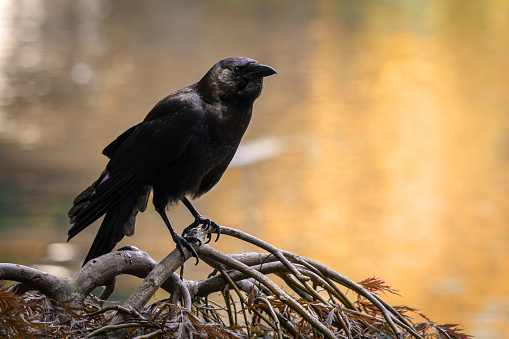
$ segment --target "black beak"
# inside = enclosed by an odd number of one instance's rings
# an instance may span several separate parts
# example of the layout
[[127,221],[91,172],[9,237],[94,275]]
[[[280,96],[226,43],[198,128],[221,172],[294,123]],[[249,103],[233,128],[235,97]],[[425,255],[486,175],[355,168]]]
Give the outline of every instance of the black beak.
[[249,76],[254,77],[266,77],[275,74],[277,74],[277,71],[271,67],[266,65],[253,63],[248,66],[248,68]]

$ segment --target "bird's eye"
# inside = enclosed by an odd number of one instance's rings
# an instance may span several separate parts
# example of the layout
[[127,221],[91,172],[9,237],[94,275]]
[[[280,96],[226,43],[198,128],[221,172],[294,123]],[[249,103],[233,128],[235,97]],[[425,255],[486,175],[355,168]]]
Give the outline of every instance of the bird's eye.
[[239,75],[240,73],[240,69],[237,67],[233,67],[232,69],[232,73],[235,75]]

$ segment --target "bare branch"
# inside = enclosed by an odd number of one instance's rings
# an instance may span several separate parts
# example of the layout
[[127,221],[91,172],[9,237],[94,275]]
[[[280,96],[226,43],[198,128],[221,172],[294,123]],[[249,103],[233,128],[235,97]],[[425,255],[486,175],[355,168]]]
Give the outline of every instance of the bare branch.
[[401,333],[394,323],[390,314],[386,308],[369,292],[367,291],[359,285],[348,278],[332,270],[326,266],[313,260],[307,258],[303,258],[292,253],[284,251],[285,256],[291,257],[295,262],[303,263],[303,264],[307,263],[306,267],[314,267],[323,274],[340,283],[366,298],[376,306],[382,314],[389,325],[395,334],[399,337],[401,337]]
[[0,280],[10,280],[20,282],[30,286],[31,287],[38,290],[50,298],[59,301],[70,300],[75,296],[70,278],[60,278],[50,274],[41,271],[37,269],[21,265],[6,263],[0,263]]
[[[394,333],[394,337],[413,336],[421,339],[421,332],[395,309],[414,312],[416,310],[394,308],[381,299],[378,295],[318,262],[277,248],[257,238],[238,230],[222,226],[222,233],[250,243],[269,252],[263,253],[224,254],[207,245],[192,245],[202,261],[215,268],[208,278],[200,281],[183,280],[174,272],[190,257],[187,248],[185,257],[176,249],[158,264],[146,253],[132,247],[108,254],[92,260],[70,277],[60,278],[29,267],[11,264],[0,264],[0,279],[18,281],[14,288],[24,291],[36,289],[56,301],[65,302],[68,309],[82,308],[86,296],[97,286],[106,286],[100,296],[106,298],[114,291],[116,277],[121,274],[129,274],[145,279],[122,306],[107,307],[92,314],[94,325],[85,327],[90,336],[132,327],[158,328],[160,330],[147,334],[141,329],[130,333],[141,338],[149,338],[161,334],[168,328],[167,321],[175,316],[175,311],[180,309],[179,320],[187,322],[186,328],[204,332],[220,330],[228,331],[221,318],[228,311],[231,327],[242,333],[238,316],[242,312],[250,336],[250,330],[273,331],[275,336],[305,337],[310,334],[318,333],[327,338],[347,338],[363,333],[365,327],[376,332],[380,328],[387,334],[390,328]],[[344,287],[363,297],[362,302],[376,310],[376,314],[360,312],[343,292]],[[289,289],[299,294],[302,299],[296,300],[265,275],[273,273],[281,277]],[[160,287],[172,293],[170,298],[143,308]],[[223,292],[226,308],[208,299],[209,294],[219,291]],[[208,230],[197,228],[192,230],[190,235],[202,240]],[[106,323],[102,314],[108,311],[117,311],[113,318],[108,314]],[[101,302],[94,299],[93,303],[84,306],[101,307]],[[254,317],[248,322],[248,312]],[[262,301],[254,306],[253,300]],[[182,306],[173,306],[180,301]],[[237,294],[229,293],[232,288]]]
[[[56,301],[63,302],[69,302],[69,306],[77,307],[81,308],[84,298],[98,286],[103,286],[108,283],[118,275],[123,274],[133,275],[142,278],[146,277],[157,264],[147,253],[139,250],[134,251],[130,251],[118,251],[106,254],[90,261],[74,274],[70,277],[57,277],[34,268],[14,264],[0,263],[0,279],[16,281],[22,283],[23,292],[30,290],[37,290],[48,297]],[[179,282],[180,280],[177,276],[163,283],[161,287],[170,292],[175,289],[174,284],[177,284],[186,302],[186,307],[189,308],[191,303],[190,296],[185,286]]]
[[317,319],[303,308],[300,304],[286,293],[274,283],[262,274],[246,265],[221,253],[206,244],[195,248],[199,255],[210,257],[219,262],[227,266],[231,267],[256,279],[266,286],[270,290],[284,303],[292,308],[317,329],[328,338],[335,338],[334,334]]
[[[191,255],[189,250],[185,249],[185,257],[182,256],[179,250],[176,248],[169,254],[147,274],[143,281],[127,300],[124,304],[124,307],[131,307],[139,312],[162,285],[185,261],[189,259]],[[188,234],[191,236],[200,239],[203,244],[205,233],[201,228],[195,228]],[[126,318],[124,314],[117,314],[112,321],[112,324],[117,324]],[[191,244],[195,249],[199,247],[194,244]]]
[[260,239],[239,230],[230,227],[222,226],[221,229],[221,233],[227,235],[243,240],[259,247],[271,253],[287,267],[293,275],[302,282],[309,280],[310,279],[304,276],[286,259],[281,250],[270,244]]

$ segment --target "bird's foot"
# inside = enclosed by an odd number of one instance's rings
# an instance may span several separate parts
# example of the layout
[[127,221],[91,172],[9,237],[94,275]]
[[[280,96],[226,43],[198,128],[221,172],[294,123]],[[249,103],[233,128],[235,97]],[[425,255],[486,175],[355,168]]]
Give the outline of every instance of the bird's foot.
[[[221,231],[221,227],[215,222],[207,218],[204,218],[200,216],[195,219],[195,220],[192,224],[185,228],[182,234],[183,235],[187,234],[189,231],[203,224],[203,229],[207,231],[210,227],[214,228],[217,234],[215,241],[217,241],[219,238]],[[207,233],[207,240],[205,244],[209,243],[211,240],[211,233]]]
[[187,237],[182,237],[175,234],[175,238],[174,236],[173,239],[176,244],[177,249],[181,252],[182,256],[185,257],[185,253],[184,248],[188,249],[191,255],[191,256],[196,258],[196,265],[198,264],[199,260],[198,256],[195,250],[191,245],[190,242],[197,243],[199,247],[201,244],[201,242],[198,238],[186,236]]

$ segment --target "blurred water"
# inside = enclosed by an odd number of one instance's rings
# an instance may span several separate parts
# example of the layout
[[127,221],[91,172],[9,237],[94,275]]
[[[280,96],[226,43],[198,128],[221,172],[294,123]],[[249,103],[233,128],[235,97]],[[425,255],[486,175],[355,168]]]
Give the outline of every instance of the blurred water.
[[[392,302],[417,307],[437,322],[461,322],[467,331],[481,338],[509,338],[508,284],[509,229],[508,225],[509,87],[509,3],[501,0],[469,1],[235,1],[36,1],[4,0],[0,4],[0,250],[2,261],[45,265],[48,244],[64,242],[68,225],[66,214],[73,196],[96,178],[107,161],[100,154],[103,147],[124,130],[141,120],[160,98],[199,79],[219,59],[237,55],[251,57],[276,68],[279,74],[266,80],[263,96],[256,102],[254,116],[238,158],[217,187],[196,203],[201,212],[220,223],[243,229],[280,247],[318,260],[357,281],[379,275],[404,295],[388,299]],[[121,243],[137,245],[159,260],[174,246],[158,216],[150,209],[138,218],[136,235]],[[79,265],[95,234],[97,225],[71,241],[81,253],[74,264]],[[178,206],[169,216],[179,229],[191,221],[187,212]],[[224,237],[214,247],[227,252],[246,251],[244,247]]]

